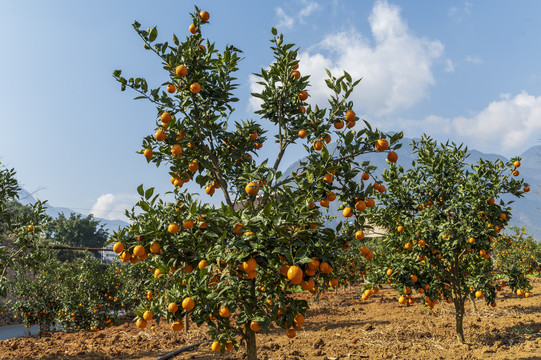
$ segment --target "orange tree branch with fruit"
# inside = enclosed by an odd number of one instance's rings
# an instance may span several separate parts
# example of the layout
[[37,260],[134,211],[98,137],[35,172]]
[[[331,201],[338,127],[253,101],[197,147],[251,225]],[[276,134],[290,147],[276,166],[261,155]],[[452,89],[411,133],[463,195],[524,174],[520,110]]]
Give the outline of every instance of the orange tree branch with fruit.
[[[369,273],[369,280],[374,284],[389,283],[398,291],[400,304],[415,302],[412,296],[414,291],[425,296],[424,302],[430,309],[439,301],[454,302],[456,313],[456,333],[459,341],[464,342],[463,328],[464,304],[467,297],[473,295],[477,298],[484,298],[487,304],[495,306],[496,291],[502,286],[497,280],[496,269],[490,252],[494,240],[511,219],[510,196],[522,197],[528,186],[516,178],[520,162],[518,157],[506,163],[481,160],[477,163],[467,163],[467,148],[448,143],[440,144],[426,136],[412,143],[416,158],[411,169],[407,171],[395,164],[384,171],[383,177],[389,190],[378,195],[381,207],[369,218],[376,224],[388,230],[383,238],[381,256]],[[531,287],[521,272],[506,273],[512,288],[520,294]]]
[[[240,60],[238,49],[228,46],[221,54],[209,40],[203,45],[202,27],[208,22],[209,14],[196,8],[189,30],[191,34],[182,42],[173,35],[173,45],[157,42],[157,28],[142,30],[137,22],[133,26],[145,42],[145,47],[160,56],[169,79],[158,88],[149,89],[146,80],[139,78],[124,79],[118,69],[113,73],[123,89],[130,87],[157,106],[158,118],[155,133],[144,138],[141,152],[149,162],[159,165],[165,163],[169,167],[175,202],[169,203],[154,194],[153,188],[138,188],[141,199],[136,205],[141,211],[127,212],[133,223],[110,237],[115,250],[124,262],[145,262],[154,273],[153,290],[143,306],[136,311],[138,327],[145,328],[149,319],[166,319],[175,331],[183,329],[181,319],[188,315],[199,325],[206,323],[213,340],[213,351],[227,351],[239,346],[238,338],[246,344],[249,359],[256,359],[256,332],[269,330],[272,325],[284,328],[287,336],[292,337],[302,326],[308,305],[306,298],[292,295],[300,289],[316,294],[336,285],[333,269],[342,263],[333,252],[349,241],[364,239],[364,209],[374,206],[374,188],[356,180],[361,175],[366,182],[375,168],[369,162],[357,163],[355,159],[364,153],[397,149],[402,133],[389,136],[371,128],[368,123],[355,127],[358,119],[348,98],[357,83],[346,73],[337,78],[330,75],[326,85],[333,91],[327,110],[308,104],[308,76],[301,76],[296,49],[272,28],[271,48],[274,54],[274,62],[258,74],[261,92],[252,94],[262,102],[256,114],[276,128],[277,158],[269,165],[269,160],[258,161],[253,158],[267,140],[261,125],[253,120],[232,123],[235,83],[234,73]],[[302,143],[307,155],[293,174],[283,174],[279,169],[285,152],[297,143]],[[325,217],[329,202],[338,199],[346,216],[337,229],[326,228]],[[197,196],[189,193],[181,186],[192,179],[206,192]],[[208,203],[208,197],[221,190],[225,202],[218,207]],[[390,161],[396,161],[396,153],[390,151]],[[374,255],[366,248],[367,259]],[[336,143],[328,146],[333,136]]]

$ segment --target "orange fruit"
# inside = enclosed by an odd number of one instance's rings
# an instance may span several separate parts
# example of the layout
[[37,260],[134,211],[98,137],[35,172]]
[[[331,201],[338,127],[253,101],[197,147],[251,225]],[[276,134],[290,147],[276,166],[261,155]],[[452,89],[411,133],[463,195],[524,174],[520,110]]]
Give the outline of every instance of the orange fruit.
[[416,283],[418,281],[418,277],[415,275],[410,275],[410,278],[413,283]]
[[387,269],[386,273],[389,277],[390,276],[393,274],[393,269]]
[[365,181],[368,180],[369,180],[370,175],[368,173],[364,172],[363,174],[362,172],[361,179]]
[[298,134],[299,138],[304,139],[307,135],[307,131],[304,129],[300,129],[302,130],[299,130]]
[[329,206],[329,201],[326,197],[324,200],[323,198],[320,202],[320,206],[325,207],[325,208]]
[[355,209],[358,211],[364,211],[366,208],[366,203],[364,201],[360,200],[358,201],[357,201],[355,205]]
[[314,142],[313,147],[316,151],[318,151],[322,150],[323,146],[323,143],[319,140],[318,140]]
[[402,296],[400,296],[398,300],[399,303],[402,304],[406,303],[407,300],[406,297]]
[[334,127],[337,129],[341,129],[343,128],[345,124],[344,122],[340,120],[341,121],[338,121],[334,122]]
[[257,322],[253,321],[250,322],[250,327],[252,331],[257,332],[261,330],[261,328]]
[[382,138],[376,141],[375,147],[377,151],[382,152],[388,149],[389,145],[387,140]]
[[347,207],[343,209],[343,216],[347,218],[353,216],[353,211],[351,207]]
[[145,328],[147,325],[147,321],[143,319],[139,318],[136,322],[136,326],[140,328]]
[[526,186],[523,188],[524,193],[525,192],[529,192],[530,191],[530,187]]
[[404,227],[401,225],[397,227],[397,232],[403,232],[404,231]]
[[291,266],[290,266],[287,272],[287,276],[291,283],[295,285],[299,285],[302,281],[303,275],[303,273],[299,266],[295,265]]
[[197,94],[201,91],[201,87],[199,83],[195,82],[190,85],[190,90],[193,94]]
[[327,273],[327,274],[332,272],[333,270],[333,268],[326,262],[321,262],[320,267],[319,265],[319,270],[323,273]]
[[301,91],[298,95],[298,99],[301,101],[305,101],[308,97],[308,92],[306,91]]
[[157,253],[161,252],[161,245],[159,243],[155,242],[154,242],[150,245],[150,249],[152,253]]
[[176,75],[180,77],[183,77],[187,75],[187,69],[185,65],[178,65],[175,70]]
[[171,149],[171,153],[175,156],[179,156],[182,152],[182,148],[181,145],[177,144],[174,144]]
[[333,175],[328,173],[324,175],[323,180],[329,183],[332,183],[333,181]]
[[287,337],[290,338],[294,338],[296,335],[296,333],[294,329],[289,329],[287,332]]
[[172,120],[171,114],[169,112],[165,112],[161,114],[160,119],[162,122],[163,123],[167,124],[168,123]]
[[227,318],[231,316],[231,313],[227,306],[224,306],[219,309],[219,315],[222,317]]
[[205,268],[210,264],[204,259],[202,260],[198,263],[198,268],[201,269]]
[[517,168],[521,166],[521,162],[517,160],[518,161],[515,161],[513,165],[514,165],[515,168]]
[[124,247],[123,243],[119,242],[116,242],[113,246],[113,251],[116,253],[122,253],[124,251]]
[[345,114],[345,117],[346,121],[351,122],[355,120],[356,115],[354,111],[352,110],[347,110]]
[[306,112],[306,108],[303,106],[299,106],[299,108],[298,108],[301,113],[305,113]]
[[179,228],[178,224],[174,223],[170,223],[168,227],[168,232],[174,234],[178,233],[179,229]]
[[375,206],[375,200],[371,198],[369,198],[364,202],[366,203],[366,207],[370,208],[374,206]]
[[194,160],[189,164],[188,169],[190,171],[193,173],[197,172],[199,168],[197,160]]
[[531,293],[529,292],[525,292],[524,295],[525,298],[527,298],[531,297]]
[[495,200],[492,196],[488,201],[489,204],[494,204],[495,202]]
[[475,293],[475,297],[478,298],[483,298],[484,296],[483,292],[481,291],[476,291]]
[[300,77],[301,75],[299,71],[295,70],[291,73],[291,76],[296,78],[297,80],[301,78]]
[[182,331],[184,327],[181,321],[176,321],[171,324],[171,329],[174,331]]
[[150,148],[146,148],[144,151],[144,157],[148,159],[152,158],[153,154],[153,150]]
[[334,278],[329,281],[329,285],[330,287],[334,287],[334,288],[338,286],[338,280],[335,278]]
[[189,311],[193,309],[195,305],[195,303],[193,299],[189,297],[186,297],[182,302],[182,306],[185,310]]
[[349,128],[353,128],[355,125],[356,124],[355,121],[348,121],[347,123],[347,127]]
[[398,156],[396,152],[392,151],[388,153],[387,159],[390,160],[388,161],[393,163],[396,162],[398,160]]
[[251,182],[246,185],[245,190],[248,195],[253,196],[257,194],[259,190],[258,186],[255,182]]
[[130,261],[131,257],[131,253],[128,251],[124,251],[119,255],[120,259],[124,262],[126,262]]
[[176,88],[173,84],[169,84],[166,89],[167,92],[170,93],[174,93],[176,92]]
[[133,254],[138,257],[145,257],[147,255],[146,251],[144,247],[140,245],[137,245],[133,250]]
[[327,195],[327,199],[332,202],[332,201],[336,200],[336,194],[333,192],[329,192]]
[[185,266],[183,270],[186,273],[192,273],[194,269],[192,265],[190,264],[189,264]]
[[168,305],[168,310],[172,313],[174,313],[178,311],[178,306],[177,304],[173,302]]
[[196,34],[197,30],[197,27],[193,24],[192,23],[189,27],[189,29],[188,29],[190,33],[195,34]]
[[209,20],[210,16],[210,14],[206,11],[202,11],[201,10],[200,15],[201,20],[205,22]]
[[213,341],[211,346],[211,350],[214,352],[219,352],[221,350],[221,346],[220,342],[216,341]]
[[246,261],[242,263],[242,267],[245,272],[249,272],[254,271],[257,267],[257,263],[255,259],[253,258],[251,258]]
[[157,141],[164,141],[166,137],[166,135],[164,131],[162,130],[157,130],[154,136]]
[[153,313],[150,311],[145,311],[143,314],[143,319],[148,321],[152,319],[153,317]]
[[183,225],[183,228],[188,230],[193,228],[193,224],[194,224],[192,220],[188,220],[188,221],[183,222],[182,227]]
[[358,240],[360,240],[364,239],[365,235],[363,231],[361,230],[357,230],[355,234],[355,238]]
[[517,170],[515,170],[512,172],[513,176],[518,176],[519,175],[519,171]]

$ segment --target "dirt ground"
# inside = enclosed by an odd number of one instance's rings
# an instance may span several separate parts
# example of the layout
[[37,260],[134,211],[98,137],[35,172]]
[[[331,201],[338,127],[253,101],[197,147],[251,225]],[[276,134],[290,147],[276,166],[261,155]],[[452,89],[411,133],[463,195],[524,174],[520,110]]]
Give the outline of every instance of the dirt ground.
[[[454,329],[454,310],[452,304],[438,304],[432,311],[426,310],[418,303],[412,306],[400,306],[392,289],[384,289],[365,302],[357,297],[360,287],[339,290],[328,294],[307,313],[304,329],[298,332],[294,339],[288,339],[283,329],[272,329],[269,334],[258,334],[259,359],[319,359],[323,360],[348,359],[516,359],[526,360],[541,359],[541,279],[533,279],[533,296],[527,299],[515,296],[506,287],[498,296],[496,309],[479,302],[477,314],[468,306],[464,327],[467,344],[457,344]],[[42,338],[34,337],[0,341],[0,359],[137,359],[146,360],[155,359],[170,352],[206,339],[205,329],[192,326],[189,332],[174,333],[163,323],[152,328],[153,322],[144,330],[137,329],[133,323],[127,322],[99,332],[57,333]],[[242,350],[221,355],[211,352],[210,344],[206,343],[173,358],[202,360],[215,359],[244,359],[246,354]]]

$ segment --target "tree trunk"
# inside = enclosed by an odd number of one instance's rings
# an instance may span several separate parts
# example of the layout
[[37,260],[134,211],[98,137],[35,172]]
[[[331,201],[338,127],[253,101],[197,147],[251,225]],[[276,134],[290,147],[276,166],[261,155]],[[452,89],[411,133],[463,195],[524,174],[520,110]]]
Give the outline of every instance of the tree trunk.
[[246,332],[246,336],[247,356],[247,360],[257,360],[256,336],[256,334],[248,326]]
[[184,317],[184,331],[187,333],[189,330],[189,316],[187,311]]
[[454,300],[455,310],[456,330],[457,340],[462,343],[464,343],[465,342],[463,330],[464,307],[464,298],[460,297],[461,298],[455,298]]

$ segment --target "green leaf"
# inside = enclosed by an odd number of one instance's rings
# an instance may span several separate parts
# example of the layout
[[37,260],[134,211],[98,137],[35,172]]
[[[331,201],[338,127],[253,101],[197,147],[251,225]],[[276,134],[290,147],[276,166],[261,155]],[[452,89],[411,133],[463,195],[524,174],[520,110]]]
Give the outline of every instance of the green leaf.
[[349,131],[346,136],[345,139],[345,143],[346,145],[350,145],[354,137],[353,131]]
[[277,35],[277,31],[276,28],[273,27],[271,30],[272,35],[276,36]]
[[176,43],[174,44],[178,46],[180,43],[178,38],[174,33],[173,35],[173,42]]
[[142,184],[137,187],[137,191],[140,196],[144,196],[143,184]]
[[156,27],[154,27],[151,31],[149,35],[149,42],[152,42],[157,38],[158,32]]
[[150,199],[150,196],[151,198],[154,192],[154,188],[150,188],[145,191],[145,198],[146,200]]

